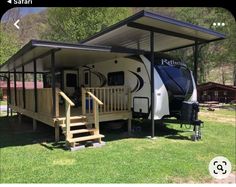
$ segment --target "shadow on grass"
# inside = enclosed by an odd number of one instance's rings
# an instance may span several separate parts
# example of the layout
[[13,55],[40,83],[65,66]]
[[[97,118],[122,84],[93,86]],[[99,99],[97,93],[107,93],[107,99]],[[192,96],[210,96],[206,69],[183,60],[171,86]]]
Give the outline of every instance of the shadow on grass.
[[63,141],[61,142],[53,143],[47,144],[49,143],[41,143],[39,144],[47,149],[53,151],[51,150],[60,149],[67,150],[65,147],[65,142]]
[[15,146],[21,146],[40,143],[45,142],[53,142],[54,140],[54,128],[51,127],[47,125],[43,124],[39,122],[38,123],[36,131],[33,131],[32,119],[30,119],[26,117],[22,117],[22,123],[20,124],[16,115],[11,117],[0,117],[0,140],[1,138],[0,144],[0,148]]
[[[0,148],[15,146],[21,146],[33,144],[39,144],[43,147],[49,150],[61,149],[65,150],[65,141],[61,141],[57,143],[54,142],[54,128],[51,127],[42,123],[38,122],[37,129],[36,131],[33,131],[32,123],[32,119],[26,117],[22,117],[22,122],[20,125],[17,116],[13,116],[11,117],[0,117]],[[124,123],[122,128],[116,129],[109,128],[108,124],[100,124],[100,133],[104,135],[103,141],[107,142],[130,138],[145,138],[151,135],[151,123],[148,121],[144,121],[141,123],[133,120],[132,124],[133,130],[131,135],[128,134],[127,129],[127,125],[128,124]],[[160,137],[164,137],[169,139],[184,140],[191,140],[186,136],[180,135],[184,131],[171,128],[165,124],[159,124],[155,123],[155,136]],[[60,140],[64,140],[64,135],[62,135]]]
[[[134,121],[132,123],[133,128],[132,129],[132,134],[130,135],[128,134],[127,129],[127,124],[125,124],[124,123],[123,128],[118,129],[114,129],[106,128],[102,126],[100,126],[101,128],[100,133],[105,135],[104,141],[114,141],[122,139],[131,138],[146,138],[151,136],[152,128],[151,130],[151,125],[150,121],[143,121],[142,123]],[[181,135],[181,133],[187,132],[183,130],[172,129],[174,128],[170,127],[166,124],[155,123],[155,136],[158,137],[164,137],[169,139],[184,140],[191,140],[191,138],[187,136]]]

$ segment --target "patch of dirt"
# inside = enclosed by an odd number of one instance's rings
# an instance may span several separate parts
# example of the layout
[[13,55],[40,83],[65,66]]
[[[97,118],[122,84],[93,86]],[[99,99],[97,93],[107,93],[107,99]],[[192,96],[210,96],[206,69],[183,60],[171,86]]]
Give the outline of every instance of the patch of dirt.
[[227,178],[223,179],[213,179],[203,182],[205,181],[198,182],[192,178],[191,177],[189,178],[172,177],[171,182],[171,183],[175,183],[180,184],[180,183],[189,184],[200,184],[198,183],[202,184],[206,183],[207,184],[235,184],[236,182],[236,172],[234,172],[230,174]]
[[210,183],[214,183],[219,184],[223,183],[226,184],[235,184],[236,182],[236,172],[234,172],[230,174],[227,178],[223,179],[214,179],[210,181]]

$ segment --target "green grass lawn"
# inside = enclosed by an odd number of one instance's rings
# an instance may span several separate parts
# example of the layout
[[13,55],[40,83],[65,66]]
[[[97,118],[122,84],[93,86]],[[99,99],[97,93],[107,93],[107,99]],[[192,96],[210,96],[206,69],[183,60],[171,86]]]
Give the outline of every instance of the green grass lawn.
[[230,122],[231,118],[234,118],[234,111],[227,111],[212,113],[219,116],[223,115],[228,120],[222,121],[209,119],[209,112],[205,111],[200,114],[200,118],[205,121],[205,126],[202,130],[203,136],[203,140],[196,142],[189,140],[191,133],[188,129],[180,128],[179,125],[168,125],[165,127],[156,128],[157,140],[151,140],[144,137],[150,134],[150,123],[143,124],[143,132],[135,132],[135,136],[131,138],[127,138],[122,131],[112,131],[104,130],[106,145],[101,148],[88,148],[75,152],[65,151],[63,148],[63,142],[56,144],[53,143],[53,129],[45,125],[40,125],[36,132],[31,132],[31,121],[28,121],[21,125],[17,123],[16,117],[10,121],[3,117],[0,120],[0,178],[0,183],[176,183],[191,182],[200,183],[209,182],[211,178],[208,172],[208,164],[213,157],[221,155],[227,157],[231,162],[235,172],[235,123]]
[[2,116],[6,116],[7,115],[7,111],[1,109],[1,106],[3,106],[7,105],[7,101],[4,101],[0,100],[0,118]]
[[3,100],[5,101],[1,100],[0,101],[0,105],[7,105],[7,101]]

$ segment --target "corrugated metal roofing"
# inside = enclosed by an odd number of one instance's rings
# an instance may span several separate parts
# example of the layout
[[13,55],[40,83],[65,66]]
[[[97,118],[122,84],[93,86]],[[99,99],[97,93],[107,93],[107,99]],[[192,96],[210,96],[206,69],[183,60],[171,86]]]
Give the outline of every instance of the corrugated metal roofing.
[[142,11],[98,33],[81,42],[82,44],[95,45],[120,46],[135,49],[141,49],[146,51],[150,51],[150,31],[155,32],[154,39],[155,37],[155,45],[154,49],[156,52],[161,51],[165,51],[190,45],[194,45],[195,41],[201,43],[213,41],[225,38],[225,35],[212,30],[208,29],[202,27],[163,16],[153,13],[145,11]]

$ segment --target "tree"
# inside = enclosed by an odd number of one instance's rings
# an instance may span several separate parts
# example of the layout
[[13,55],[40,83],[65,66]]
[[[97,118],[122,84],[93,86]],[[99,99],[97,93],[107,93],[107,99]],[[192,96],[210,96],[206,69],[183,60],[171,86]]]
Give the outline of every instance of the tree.
[[16,37],[12,34],[7,32],[4,30],[2,25],[0,25],[0,64],[2,64],[8,60],[20,47],[19,42]]
[[[232,79],[235,85],[236,85],[236,51],[235,52],[236,46],[236,27],[235,20],[232,14],[225,9],[221,8],[174,8],[173,11],[176,19],[182,20],[193,24],[200,25],[207,28],[215,30],[222,33],[226,33],[227,39],[220,41],[202,45],[199,46],[199,54],[198,58],[199,66],[199,83],[206,82],[209,75],[209,69],[217,68],[221,74],[221,81],[224,85],[227,79]],[[187,49],[181,51],[181,56],[185,56],[185,60],[186,59],[191,61],[187,63],[190,63],[194,60],[190,57],[189,59],[187,54],[192,54],[188,51],[192,50],[191,48]],[[233,77],[228,76],[229,73],[225,70],[226,65],[230,65],[231,63],[234,67]],[[225,23],[225,26],[221,27],[215,27],[213,24],[214,22]]]
[[[1,30],[0,37],[0,64],[4,63],[4,62],[17,52],[18,50],[32,39],[40,39],[40,32],[44,31],[46,23],[46,17],[44,12],[42,12],[35,14],[31,14],[24,16],[21,15],[21,8],[13,8],[6,12],[2,18],[2,22],[0,26],[0,32]],[[14,22],[19,19],[20,19],[20,28],[19,30],[15,28],[14,23]]]
[[51,8],[47,10],[48,24],[48,30],[41,36],[45,39],[57,41],[63,41],[76,43],[84,39],[89,36],[90,36],[115,23],[131,15],[130,9],[124,8]]

